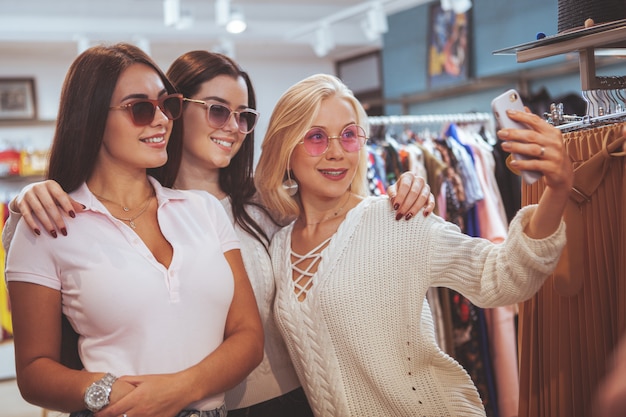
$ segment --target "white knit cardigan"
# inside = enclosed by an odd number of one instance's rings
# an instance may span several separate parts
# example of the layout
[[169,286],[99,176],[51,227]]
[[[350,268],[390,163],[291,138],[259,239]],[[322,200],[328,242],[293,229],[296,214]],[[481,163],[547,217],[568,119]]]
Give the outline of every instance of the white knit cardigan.
[[[238,385],[226,393],[225,400],[228,410],[238,409],[254,405],[273,399],[299,387],[300,383],[293,367],[281,335],[275,325],[272,308],[274,301],[275,288],[273,271],[269,255],[262,243],[253,237],[234,222],[231,204],[229,198],[225,198],[221,201],[235,227],[235,231],[241,242],[241,251],[246,271],[254,292],[264,329],[264,356],[262,362]],[[246,205],[246,211],[267,234],[270,239],[278,228],[264,211],[253,205]]]
[[290,257],[292,223],[274,235],[271,250],[277,288],[274,310],[277,322],[315,415],[320,417],[363,416],[484,416],[485,412],[477,391],[468,374],[456,361],[442,351],[436,344],[432,318],[425,296],[429,287],[449,287],[459,292],[481,307],[503,306],[522,301],[533,295],[555,267],[566,240],[564,223],[551,237],[540,240],[531,239],[522,233],[535,207],[524,207],[511,223],[508,238],[502,245],[467,236],[456,226],[434,215],[425,218],[420,214],[410,221],[396,221],[386,198],[369,197],[350,211],[322,255],[312,286],[303,302],[298,301],[294,293]]

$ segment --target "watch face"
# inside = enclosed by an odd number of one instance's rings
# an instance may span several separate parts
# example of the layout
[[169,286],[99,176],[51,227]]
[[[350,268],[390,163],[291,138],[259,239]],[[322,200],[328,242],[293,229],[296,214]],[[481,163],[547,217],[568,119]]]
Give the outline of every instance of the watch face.
[[86,405],[91,409],[95,409],[98,410],[104,407],[108,402],[108,398],[110,389],[99,385],[90,386],[86,393],[85,400]]

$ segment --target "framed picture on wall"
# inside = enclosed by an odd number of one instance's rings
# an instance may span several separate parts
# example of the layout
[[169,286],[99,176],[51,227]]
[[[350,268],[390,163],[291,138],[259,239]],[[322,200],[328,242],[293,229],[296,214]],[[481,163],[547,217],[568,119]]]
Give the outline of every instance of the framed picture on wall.
[[35,94],[34,79],[30,78],[0,78],[0,120],[31,120],[36,119],[37,115],[36,107]]
[[471,9],[461,13],[457,13],[453,9],[447,10],[442,9],[440,2],[435,2],[430,6],[429,21],[429,29],[428,66],[427,71],[429,88],[434,89],[461,83],[468,80],[470,76],[470,67],[469,63],[471,53],[470,46],[471,24],[470,14]]

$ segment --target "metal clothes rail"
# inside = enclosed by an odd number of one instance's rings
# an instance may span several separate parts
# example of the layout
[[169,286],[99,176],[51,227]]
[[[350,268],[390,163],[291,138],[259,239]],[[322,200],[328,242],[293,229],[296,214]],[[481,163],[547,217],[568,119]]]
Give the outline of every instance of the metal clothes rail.
[[455,114],[444,114],[422,115],[401,115],[379,116],[371,116],[367,118],[371,126],[392,125],[414,125],[454,123],[476,123],[495,122],[491,113],[457,113]]

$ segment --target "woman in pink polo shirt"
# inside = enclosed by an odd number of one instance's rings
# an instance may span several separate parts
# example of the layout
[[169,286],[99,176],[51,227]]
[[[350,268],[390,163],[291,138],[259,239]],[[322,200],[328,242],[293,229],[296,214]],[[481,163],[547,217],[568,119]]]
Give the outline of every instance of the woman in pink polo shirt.
[[[6,272],[12,309],[18,385],[24,398],[37,406],[87,417],[97,412],[99,417],[186,416],[194,414],[204,417],[225,416],[224,392],[237,384],[259,364],[263,356],[263,332],[256,301],[240,255],[240,244],[231,223],[218,200],[206,192],[175,190],[164,187],[173,183],[182,153],[181,126],[175,121],[182,113],[183,98],[151,59],[139,49],[129,44],[91,47],[74,61],[64,83],[47,178],[57,181],[85,210],[72,221],[72,234],[56,240],[49,234],[34,235],[25,220],[18,223],[7,257]],[[66,316],[79,337],[78,347],[84,370],[74,370],[61,364],[62,315]]]

